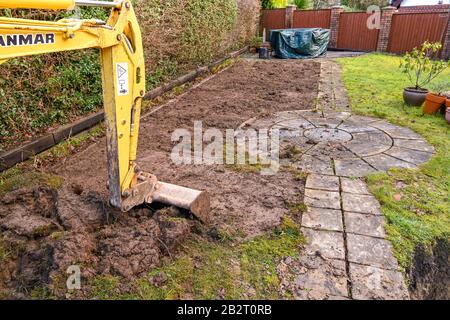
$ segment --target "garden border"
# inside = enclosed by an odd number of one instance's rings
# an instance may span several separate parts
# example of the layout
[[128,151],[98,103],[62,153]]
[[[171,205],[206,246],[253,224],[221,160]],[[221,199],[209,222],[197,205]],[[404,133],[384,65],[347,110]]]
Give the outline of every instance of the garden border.
[[[92,114],[77,121],[60,127],[54,131],[21,146],[6,152],[0,154],[0,172],[8,169],[56,145],[62,141],[70,137],[89,129],[103,121],[104,117],[104,111],[100,111]],[[235,58],[245,53],[249,50],[249,46],[245,46],[244,48],[230,53],[221,59],[217,60],[206,66],[200,67],[168,83],[158,87],[146,93],[144,100],[151,100],[179,86],[195,80],[200,76],[212,70],[226,61],[226,60]]]

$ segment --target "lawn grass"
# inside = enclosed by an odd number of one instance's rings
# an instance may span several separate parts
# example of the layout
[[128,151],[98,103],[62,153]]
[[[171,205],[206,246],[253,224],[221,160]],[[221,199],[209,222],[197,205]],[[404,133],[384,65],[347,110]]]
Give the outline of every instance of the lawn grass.
[[[436,150],[436,155],[426,164],[421,165],[419,169],[393,169],[386,173],[377,173],[369,176],[367,180],[371,191],[381,203],[383,212],[387,220],[386,232],[394,247],[395,254],[401,266],[405,269],[409,269],[414,248],[420,243],[430,247],[437,237],[450,237],[450,126],[441,115],[423,115],[421,107],[410,107],[404,104],[402,97],[402,89],[410,85],[399,69],[400,57],[382,54],[369,54],[354,58],[342,58],[338,60],[343,70],[343,79],[348,92],[353,113],[357,114],[373,116],[385,119],[392,123],[410,128],[423,136]],[[429,89],[447,86],[450,91],[450,70],[448,69],[436,79]]]

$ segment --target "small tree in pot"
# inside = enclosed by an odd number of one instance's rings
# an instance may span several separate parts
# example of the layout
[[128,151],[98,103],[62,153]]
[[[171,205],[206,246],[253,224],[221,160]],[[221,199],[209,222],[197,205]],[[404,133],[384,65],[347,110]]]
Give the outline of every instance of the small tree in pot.
[[442,44],[438,42],[432,43],[426,41],[421,46],[419,50],[416,46],[411,52],[407,52],[401,62],[400,67],[401,71],[406,74],[413,87],[408,87],[404,89],[403,96],[405,102],[410,105],[419,106],[424,102],[428,91],[425,87],[427,85],[450,65],[450,61],[448,62],[436,59],[439,51],[442,47]]

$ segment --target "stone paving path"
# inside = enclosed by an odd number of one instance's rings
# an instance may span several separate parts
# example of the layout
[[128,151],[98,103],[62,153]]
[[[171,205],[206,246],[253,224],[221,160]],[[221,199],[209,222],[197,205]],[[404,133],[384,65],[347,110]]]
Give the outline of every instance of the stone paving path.
[[323,58],[317,111],[290,111],[278,113],[268,118],[257,120],[250,125],[255,128],[280,129],[281,150],[290,150],[294,156],[281,161],[308,173],[304,201],[308,208],[301,220],[302,231],[307,241],[305,255],[298,260],[288,259],[279,266],[278,273],[292,272],[296,277],[281,284],[294,294],[295,299],[408,299],[409,295],[390,244],[386,239],[384,228],[385,221],[376,198],[370,194],[362,177],[374,172],[387,170],[393,167],[414,168],[432,157],[434,149],[417,134],[408,128],[400,127],[379,119],[354,115],[350,113],[345,89],[341,81],[338,64]]

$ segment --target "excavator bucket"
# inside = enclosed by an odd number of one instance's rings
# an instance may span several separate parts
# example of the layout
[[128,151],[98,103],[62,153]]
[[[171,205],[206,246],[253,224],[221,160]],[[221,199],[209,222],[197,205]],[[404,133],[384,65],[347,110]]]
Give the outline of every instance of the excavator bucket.
[[171,184],[160,182],[156,185],[153,195],[153,201],[175,206],[181,208],[191,211],[194,216],[204,223],[210,223],[210,201],[209,194],[204,191],[200,191]]

